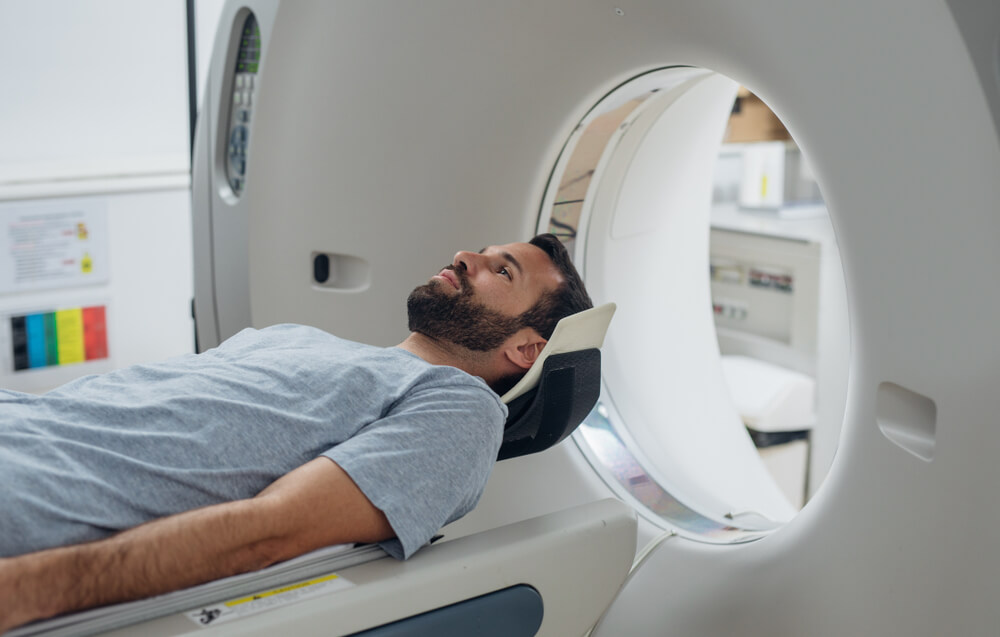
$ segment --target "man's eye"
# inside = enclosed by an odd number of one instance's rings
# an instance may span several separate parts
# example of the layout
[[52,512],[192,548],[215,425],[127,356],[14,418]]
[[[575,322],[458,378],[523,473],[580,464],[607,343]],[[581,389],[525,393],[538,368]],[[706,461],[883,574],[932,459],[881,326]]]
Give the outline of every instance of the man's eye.
[[512,276],[507,267],[503,266],[498,270],[498,273],[506,277],[510,280],[512,280]]

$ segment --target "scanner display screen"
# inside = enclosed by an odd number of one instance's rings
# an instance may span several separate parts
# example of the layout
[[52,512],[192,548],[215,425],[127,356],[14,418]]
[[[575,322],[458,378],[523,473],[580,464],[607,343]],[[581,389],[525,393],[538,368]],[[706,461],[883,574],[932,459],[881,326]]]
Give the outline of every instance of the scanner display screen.
[[228,181],[233,193],[237,196],[241,194],[245,186],[251,120],[256,94],[257,78],[261,57],[261,44],[260,29],[255,17],[251,12],[245,20],[240,33],[230,91],[230,112],[227,143],[227,159],[226,164]]

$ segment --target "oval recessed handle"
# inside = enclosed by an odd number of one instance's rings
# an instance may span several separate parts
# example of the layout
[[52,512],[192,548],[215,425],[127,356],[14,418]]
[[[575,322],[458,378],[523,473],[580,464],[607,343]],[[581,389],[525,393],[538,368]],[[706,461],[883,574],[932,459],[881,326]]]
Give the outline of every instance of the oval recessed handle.
[[366,289],[370,283],[371,277],[371,267],[367,260],[356,256],[329,252],[312,251],[311,255],[313,284],[324,289],[346,291],[356,291]]
[[313,273],[314,281],[319,284],[324,284],[329,280],[330,272],[330,260],[328,255],[320,253],[315,255],[313,261]]

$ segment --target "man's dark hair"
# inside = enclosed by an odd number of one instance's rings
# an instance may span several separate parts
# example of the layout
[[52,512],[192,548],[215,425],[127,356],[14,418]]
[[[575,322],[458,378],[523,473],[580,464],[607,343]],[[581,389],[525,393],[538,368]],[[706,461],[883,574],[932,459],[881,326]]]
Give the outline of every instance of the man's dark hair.
[[592,302],[566,248],[555,235],[548,233],[535,236],[529,243],[543,250],[562,275],[563,281],[556,289],[543,295],[521,318],[523,325],[532,328],[544,338],[549,339],[557,324],[562,318],[593,307]]

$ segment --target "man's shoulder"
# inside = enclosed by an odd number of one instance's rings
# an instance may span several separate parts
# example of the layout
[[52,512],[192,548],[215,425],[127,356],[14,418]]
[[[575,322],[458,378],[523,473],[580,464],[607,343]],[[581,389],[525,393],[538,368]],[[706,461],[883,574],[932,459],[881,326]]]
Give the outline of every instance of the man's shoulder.
[[484,409],[495,408],[506,414],[506,407],[498,396],[481,377],[475,376],[455,367],[426,363],[425,372],[421,383],[414,387],[414,391],[421,392],[425,391],[437,393],[442,396],[448,395],[482,404]]

